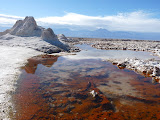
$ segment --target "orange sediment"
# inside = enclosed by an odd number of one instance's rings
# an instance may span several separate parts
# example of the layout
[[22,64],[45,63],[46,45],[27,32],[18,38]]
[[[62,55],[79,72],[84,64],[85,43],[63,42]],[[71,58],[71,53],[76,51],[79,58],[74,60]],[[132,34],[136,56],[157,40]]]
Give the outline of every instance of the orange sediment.
[[[109,87],[114,87],[118,89],[118,85],[121,84],[122,80],[117,81],[119,76],[114,76],[115,72],[112,76],[107,75],[106,79],[102,74],[104,75],[105,71],[98,72],[93,76],[83,76],[79,73],[75,73],[76,75],[71,79],[64,79],[63,82],[47,82],[53,79],[49,80],[44,84],[48,85],[44,86],[38,75],[33,75],[36,71],[38,64],[42,64],[48,67],[50,67],[57,61],[58,57],[54,56],[43,56],[43,59],[40,57],[30,59],[28,64],[24,68],[25,71],[23,80],[20,81],[20,84],[14,97],[15,99],[17,113],[16,114],[16,120],[31,120],[29,119],[37,120],[44,120],[48,119],[55,120],[76,120],[74,119],[83,120],[114,120],[130,120],[139,119],[152,120],[160,119],[160,89],[159,85],[153,85],[149,82],[150,78],[135,79],[141,75],[139,75],[127,72],[126,74],[124,70],[118,70],[118,72],[122,71],[121,72],[133,78],[134,79],[128,81],[129,83],[138,93],[134,95],[130,94],[126,94],[122,95],[115,94],[111,90],[108,97],[103,90],[99,89],[99,87],[101,84],[105,85]],[[90,93],[93,89],[97,94],[95,97]],[[112,67],[107,70],[114,71],[118,69],[114,67]],[[102,76],[99,78],[95,76]]]

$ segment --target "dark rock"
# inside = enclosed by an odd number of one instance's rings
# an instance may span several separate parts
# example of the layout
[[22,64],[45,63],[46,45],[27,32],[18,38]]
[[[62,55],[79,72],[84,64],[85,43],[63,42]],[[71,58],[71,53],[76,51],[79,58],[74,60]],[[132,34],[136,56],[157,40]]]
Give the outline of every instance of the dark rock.
[[121,69],[126,67],[126,64],[124,63],[120,63],[116,65],[120,68],[121,68]]
[[152,76],[160,76],[160,69],[159,68],[155,66],[153,69],[153,73]]

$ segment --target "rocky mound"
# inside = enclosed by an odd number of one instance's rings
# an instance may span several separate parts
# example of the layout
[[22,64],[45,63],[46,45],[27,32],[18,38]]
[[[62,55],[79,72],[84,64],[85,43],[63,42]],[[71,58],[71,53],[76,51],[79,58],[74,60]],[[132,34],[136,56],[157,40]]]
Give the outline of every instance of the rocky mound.
[[47,28],[49,29],[44,29],[42,32],[41,36],[43,40],[46,40],[51,41],[56,40],[54,41],[58,40],[57,36],[56,36],[51,28]]
[[9,32],[12,36],[13,35],[24,37],[29,37],[36,36],[40,37],[42,32],[42,31],[45,29],[39,26],[37,26],[37,24],[34,18],[32,17],[28,17],[28,16],[23,20],[18,20],[10,30],[8,30],[8,34]]
[[57,34],[56,36],[51,28],[47,28],[49,29],[45,29],[42,31],[41,38],[47,42],[56,46],[66,51],[70,50],[69,44],[68,46],[67,44],[60,42],[62,41],[59,41],[58,37],[57,39]]
[[[14,46],[18,44],[21,46],[21,45],[25,44],[27,48],[27,46],[29,46],[34,49],[45,52],[50,53],[56,52],[59,51],[74,51],[74,47],[67,44],[59,39],[58,38],[56,34],[54,34],[53,30],[50,28],[46,29],[42,27],[38,26],[34,18],[32,17],[28,17],[28,16],[23,20],[18,20],[11,29],[9,29],[3,32],[0,32],[0,40],[8,40],[10,41],[1,42],[2,43],[6,45],[9,45]],[[26,40],[28,40],[27,36],[28,37],[30,37],[29,39],[34,39],[34,45],[33,42],[28,43]],[[16,42],[16,39],[18,39],[16,44],[12,42],[11,41],[12,41]],[[44,49],[42,50],[38,48],[40,48],[45,48],[45,51]],[[23,42],[22,40],[20,37],[23,37]],[[63,38],[65,37],[63,34]],[[53,47],[51,47],[52,44]],[[18,37],[13,37],[16,36]],[[46,47],[48,47],[49,45],[49,48]],[[42,44],[43,42],[43,46]],[[34,37],[36,38],[33,38]],[[53,48],[55,49],[52,49]]]
[[63,41],[66,41],[67,39],[64,34],[59,34],[57,35],[58,39],[59,39]]

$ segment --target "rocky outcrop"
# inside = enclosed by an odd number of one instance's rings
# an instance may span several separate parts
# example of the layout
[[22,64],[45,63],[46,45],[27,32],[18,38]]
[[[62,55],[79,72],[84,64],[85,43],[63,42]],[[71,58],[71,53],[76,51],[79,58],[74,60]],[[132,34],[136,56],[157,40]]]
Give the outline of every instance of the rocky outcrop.
[[64,34],[58,34],[57,36],[59,40],[65,41],[68,40],[65,36]]
[[58,47],[66,51],[69,51],[70,49],[69,45],[65,44],[58,40],[60,39],[57,38],[57,34],[56,36],[51,28],[47,28],[49,29],[45,29],[42,31],[41,38],[45,41]]
[[29,37],[36,36],[40,37],[42,32],[44,28],[37,26],[37,24],[34,18],[32,17],[28,17],[28,16],[23,20],[18,20],[15,24],[9,31],[10,34],[13,35],[24,37]]
[[44,40],[51,41],[55,40],[54,41],[58,40],[57,36],[56,36],[51,28],[47,28],[49,29],[45,29],[42,31],[41,38]]
[[3,32],[0,32],[0,36],[5,35],[8,33],[9,33],[10,30],[8,29]]
[[[46,29],[42,27],[38,26],[34,18],[29,16],[28,18],[28,16],[23,20],[18,20],[14,25],[12,28],[0,33],[0,39],[3,40],[10,40],[8,41],[4,41],[1,43],[14,46],[16,45],[21,46],[29,46],[29,47],[37,50],[40,51],[47,53],[51,53],[63,51],[75,51],[75,47],[69,45],[59,39],[58,38],[56,34],[54,34],[53,30],[50,28]],[[64,38],[65,38],[64,34],[63,37]],[[31,40],[33,41],[30,41]],[[76,49],[77,51],[77,48]]]
[[110,60],[113,64],[118,66],[121,70],[122,69],[126,68],[134,71],[138,73],[142,74],[146,76],[149,76],[153,78],[153,82],[160,82],[160,64],[158,59],[158,61],[154,59],[151,59],[145,60],[134,58],[136,59],[129,58],[125,58],[127,59],[117,60],[119,59],[115,60]]
[[152,75],[153,77],[158,76],[160,76],[160,68],[156,66],[154,66]]

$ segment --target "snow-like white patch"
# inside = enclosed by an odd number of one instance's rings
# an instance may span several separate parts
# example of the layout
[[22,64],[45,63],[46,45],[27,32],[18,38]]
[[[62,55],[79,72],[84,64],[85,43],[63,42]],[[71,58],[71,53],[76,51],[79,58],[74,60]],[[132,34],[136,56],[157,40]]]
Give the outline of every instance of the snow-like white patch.
[[99,94],[96,92],[94,91],[96,90],[93,90],[89,93],[92,94],[93,97],[97,97],[95,96]]
[[[151,77],[152,77],[153,82],[156,79],[160,79],[160,60],[151,59],[145,60],[134,58],[135,59],[131,58],[127,58],[125,59],[114,59],[106,60],[112,62],[112,63],[117,64],[117,66],[125,68],[126,66],[126,68],[145,75],[146,74]],[[160,82],[160,81],[157,80],[156,82]]]
[[46,41],[41,38],[43,37],[35,37],[37,36],[31,37],[23,37],[12,35],[8,33],[8,34],[1,36],[0,37],[0,45],[10,46],[12,47],[14,46],[31,48],[35,50],[41,51],[42,52],[51,54],[52,53],[57,53],[61,51],[67,51],[69,50],[71,52],[76,52],[74,51],[78,52],[79,50],[78,48],[71,45],[66,44],[65,42],[60,39],[55,40],[51,40],[47,42],[47,39]]
[[27,61],[27,59],[33,56],[35,56],[41,54],[43,54],[42,53],[29,48],[21,47],[16,47],[0,46],[0,119],[6,120],[10,119],[9,116],[9,111],[12,110],[13,110],[13,105],[11,101],[11,94],[15,89],[14,85],[17,79],[19,74],[20,74],[20,67],[24,65]]

